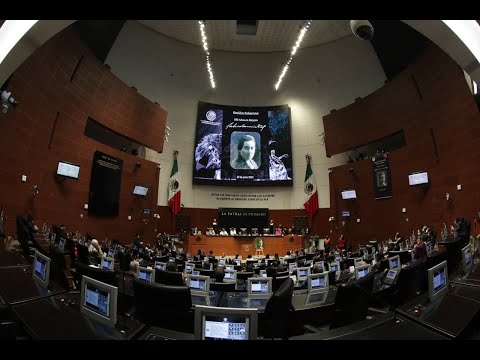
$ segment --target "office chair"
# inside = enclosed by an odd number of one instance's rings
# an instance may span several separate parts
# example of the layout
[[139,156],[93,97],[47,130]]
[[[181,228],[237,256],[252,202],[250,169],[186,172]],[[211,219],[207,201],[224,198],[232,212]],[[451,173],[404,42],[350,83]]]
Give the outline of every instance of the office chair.
[[99,281],[113,286],[118,287],[118,280],[116,275],[114,271],[91,267],[81,262],[75,262],[76,273],[75,280],[77,289],[81,287],[81,282],[83,274],[84,275]]
[[210,285],[210,289],[211,291],[230,292],[235,292],[236,286],[236,282],[211,282]]
[[272,289],[274,292],[279,290],[281,286],[284,282],[288,282],[287,279],[292,279],[288,276],[283,276],[279,277],[277,273],[277,275],[276,277],[272,279]]
[[332,322],[330,324],[329,328],[333,329],[347,325],[365,319],[368,313],[369,301],[367,292],[355,282],[349,282],[338,286],[337,294],[335,300],[334,310]]
[[164,328],[177,331],[193,333],[194,313],[192,309],[192,305],[190,288],[183,286],[172,286],[150,283],[133,278],[134,298],[135,311],[134,314],[135,319],[148,325]]
[[88,247],[85,245],[80,244],[76,244],[77,250],[77,258],[76,260],[83,263],[88,265],[89,263],[89,256]]
[[175,286],[184,286],[183,276],[182,273],[177,272],[173,272],[160,270],[156,270],[155,273],[155,282],[159,284]]
[[213,270],[205,269],[200,269],[200,275],[205,276],[209,276],[210,278],[214,278],[214,272]]
[[292,300],[294,285],[293,279],[288,278],[269,299],[265,307],[264,316],[265,321],[264,334],[264,338],[280,338],[286,340],[290,336],[296,334],[292,331],[295,327],[293,326],[294,311],[292,305]]

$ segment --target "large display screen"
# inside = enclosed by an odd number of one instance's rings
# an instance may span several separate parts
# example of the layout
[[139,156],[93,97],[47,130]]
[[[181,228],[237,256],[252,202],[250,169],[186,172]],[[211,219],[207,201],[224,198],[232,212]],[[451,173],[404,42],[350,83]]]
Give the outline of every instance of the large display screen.
[[199,102],[198,108],[194,157],[193,184],[217,185],[272,186],[280,185],[287,186],[293,186],[290,120],[290,110],[287,105],[264,107],[245,107],[229,106]]

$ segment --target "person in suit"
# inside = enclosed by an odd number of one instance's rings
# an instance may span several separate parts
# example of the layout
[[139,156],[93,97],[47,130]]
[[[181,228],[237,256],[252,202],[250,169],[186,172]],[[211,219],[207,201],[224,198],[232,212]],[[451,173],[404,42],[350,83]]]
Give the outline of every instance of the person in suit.
[[214,277],[216,282],[223,282],[224,277],[225,275],[225,271],[223,267],[221,266],[217,266],[213,271]]

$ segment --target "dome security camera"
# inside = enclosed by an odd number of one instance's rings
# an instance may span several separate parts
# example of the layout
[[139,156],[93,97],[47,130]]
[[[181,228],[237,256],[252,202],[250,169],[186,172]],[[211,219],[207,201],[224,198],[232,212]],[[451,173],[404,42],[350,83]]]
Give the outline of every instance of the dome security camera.
[[352,31],[354,35],[363,40],[371,40],[373,37],[374,33],[374,29],[372,24],[367,20],[351,20],[350,24],[351,28]]

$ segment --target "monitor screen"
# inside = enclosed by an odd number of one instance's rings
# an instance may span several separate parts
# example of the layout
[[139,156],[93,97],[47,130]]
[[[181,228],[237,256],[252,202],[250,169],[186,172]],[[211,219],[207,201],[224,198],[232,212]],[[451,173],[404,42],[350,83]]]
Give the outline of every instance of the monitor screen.
[[198,305],[195,308],[194,334],[196,340],[257,340],[258,309],[250,308],[227,308]]
[[259,272],[260,277],[267,277],[267,273],[266,270],[260,270],[260,274]]
[[101,261],[101,268],[107,270],[113,270],[114,268],[114,259],[111,257],[103,257]]
[[350,212],[348,211],[342,211],[342,217],[349,217],[350,216]]
[[361,257],[357,257],[359,258],[354,258],[353,261],[353,265],[355,268],[359,266],[363,263],[363,258]]
[[394,270],[389,270],[386,276],[388,278],[392,280],[394,280],[396,276],[396,273],[398,273]]
[[272,287],[272,278],[267,277],[265,278],[248,278],[248,297],[253,296],[268,297],[271,295]]
[[329,273],[326,272],[322,273],[312,274],[308,276],[308,291],[323,290],[327,288],[328,288],[328,274]]
[[151,269],[139,266],[138,268],[137,266],[137,277],[140,281],[141,280],[151,283],[155,281],[155,276],[154,269]]
[[142,196],[146,196],[148,191],[148,189],[147,187],[139,186],[138,185],[134,187],[134,189],[133,194]]
[[79,173],[80,167],[77,165],[62,161],[61,160],[58,164],[57,171],[57,175],[58,175],[75,179],[79,179]]
[[35,253],[33,267],[33,279],[38,283],[44,287],[47,287],[49,283],[50,265],[50,259],[37,251]]
[[234,270],[234,265],[226,265],[225,268],[225,270]]
[[65,243],[66,243],[66,239],[64,238],[60,238],[58,246],[58,248],[60,251],[64,251]]
[[297,268],[297,280],[299,281],[303,281],[307,280],[308,275],[310,275],[310,267],[299,267],[301,268]]
[[399,255],[395,255],[395,256],[388,258],[389,268],[390,270],[398,268],[401,266],[400,257]]
[[234,259],[235,265],[240,266],[241,266],[241,260],[239,259]]
[[175,262],[175,258],[173,257],[169,257],[169,262]]
[[471,248],[470,244],[469,244],[463,248],[462,247],[462,252],[463,272],[466,273],[467,273],[470,269],[473,263],[472,261],[472,257]]
[[340,271],[340,267],[338,262],[334,262],[336,263],[330,263],[330,272],[338,272]]
[[289,272],[292,273],[293,271],[293,270],[297,269],[298,266],[296,262],[294,263],[290,263],[289,266]]
[[306,302],[307,305],[312,304],[319,304],[324,303],[328,294],[328,291],[319,291],[321,292],[317,292],[309,293],[307,297]]
[[198,292],[206,294],[209,292],[210,281],[210,277],[208,276],[204,276],[200,275],[196,276],[192,275],[188,275],[187,285],[191,290],[193,292]]
[[236,276],[237,272],[234,270],[230,270],[226,269],[225,272],[224,280],[236,281]]
[[84,314],[98,321],[111,327],[115,327],[117,318],[116,317],[118,288],[88,277],[84,275],[82,278],[80,310]]
[[191,273],[195,266],[195,264],[191,263],[185,262],[185,270],[187,274],[191,274]]
[[363,277],[368,274],[370,267],[371,266],[367,264],[367,265],[358,266],[355,270],[356,280],[357,280]]
[[429,182],[428,177],[428,173],[426,172],[416,172],[418,173],[413,173],[408,175],[409,185],[411,186],[423,184],[427,184]]
[[447,267],[447,262],[443,260],[443,262],[429,269],[428,270],[428,279],[429,299],[432,301],[436,299],[442,295],[447,289],[448,272]]
[[155,264],[155,268],[156,270],[160,270],[165,271],[166,269],[166,263],[162,262],[160,262],[156,261]]
[[192,275],[196,276],[200,275],[200,271],[198,270],[192,270]]
[[114,253],[114,250],[113,249],[109,249],[108,252],[107,256],[109,257],[113,257]]
[[193,184],[209,185],[244,186],[293,186],[293,173],[290,122],[290,108],[286,105],[262,107],[252,107],[230,106],[199,102],[198,107],[196,133],[193,158]]
[[346,190],[341,192],[342,198],[343,199],[355,199],[357,198],[356,191],[354,190]]

